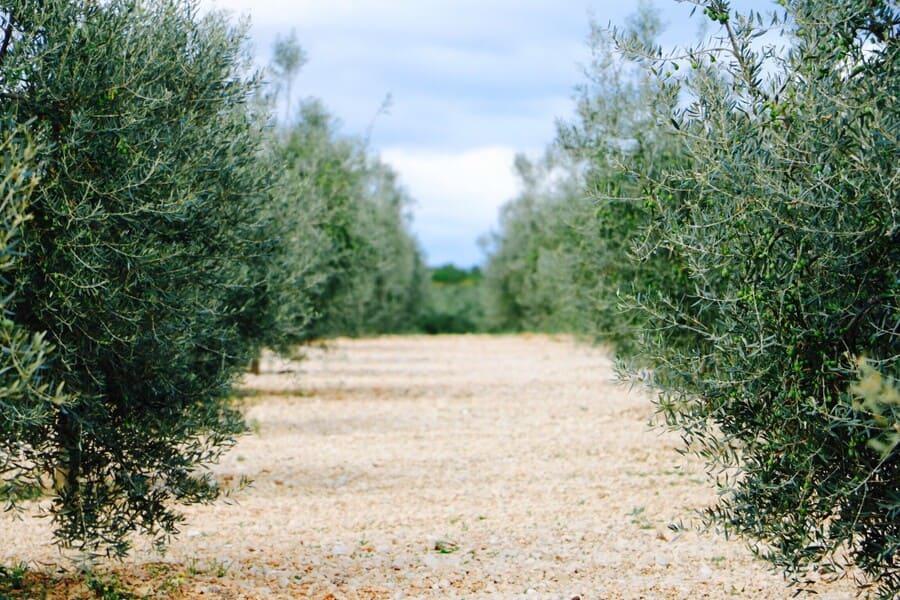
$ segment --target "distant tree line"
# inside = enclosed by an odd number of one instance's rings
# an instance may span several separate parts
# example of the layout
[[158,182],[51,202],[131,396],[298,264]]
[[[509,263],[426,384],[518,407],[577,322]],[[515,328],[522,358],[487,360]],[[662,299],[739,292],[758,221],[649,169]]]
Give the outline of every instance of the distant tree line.
[[483,309],[484,305],[481,269],[476,266],[469,269],[462,269],[450,263],[430,269],[430,282],[418,325],[422,332],[430,334],[457,334],[482,332],[485,327]]
[[900,233],[898,183],[900,9],[888,0],[782,0],[777,15],[734,14],[725,0],[702,0],[695,3],[718,34],[697,47],[667,53],[658,45],[659,19],[646,6],[621,30],[594,27],[586,82],[579,88],[576,117],[560,125],[556,143],[540,161],[518,160],[523,192],[504,208],[484,274],[487,319],[508,329],[564,330],[585,333],[613,344],[624,369],[641,369],[660,393],[657,403],[661,415],[707,463],[721,494],[705,521],[751,540],[754,550],[801,581],[809,572],[866,574],[859,584],[885,599],[900,593],[900,391]]

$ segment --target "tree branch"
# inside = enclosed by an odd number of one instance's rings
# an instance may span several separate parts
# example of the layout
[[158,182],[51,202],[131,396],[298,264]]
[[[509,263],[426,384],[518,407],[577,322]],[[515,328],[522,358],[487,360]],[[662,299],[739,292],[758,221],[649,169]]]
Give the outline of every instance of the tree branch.
[[2,46],[0,46],[0,65],[2,65],[8,50],[9,44],[11,40],[13,31],[13,19],[11,13],[8,18],[8,22],[7,26],[4,31],[4,37],[2,42]]
[[747,56],[743,53],[744,47],[738,40],[730,21],[725,21],[724,26],[728,34],[734,56],[737,60],[742,72],[744,78],[750,91],[759,97],[764,96],[754,80],[754,75],[752,67],[747,64]]

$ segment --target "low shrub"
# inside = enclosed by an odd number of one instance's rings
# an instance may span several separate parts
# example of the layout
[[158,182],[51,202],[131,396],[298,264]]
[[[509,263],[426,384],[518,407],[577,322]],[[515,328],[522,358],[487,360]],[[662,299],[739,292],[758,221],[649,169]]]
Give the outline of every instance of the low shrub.
[[482,274],[479,267],[474,267],[468,270],[459,268],[450,263],[431,270],[431,280],[425,298],[418,324],[420,330],[428,334],[450,334],[473,333],[482,331],[484,327],[484,318],[482,280]]

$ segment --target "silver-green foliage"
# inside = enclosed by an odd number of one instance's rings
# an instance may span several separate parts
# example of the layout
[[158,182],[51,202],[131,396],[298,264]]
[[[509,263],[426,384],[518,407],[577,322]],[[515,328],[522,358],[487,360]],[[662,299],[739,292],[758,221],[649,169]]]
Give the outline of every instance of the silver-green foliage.
[[[621,359],[631,361],[638,352],[637,340],[646,323],[641,312],[628,309],[625,299],[636,296],[652,296],[664,291],[687,295],[683,264],[678,252],[647,237],[647,229],[655,217],[653,206],[643,197],[645,177],[685,161],[679,143],[664,129],[658,126],[678,100],[677,91],[651,76],[635,61],[619,52],[613,32],[594,23],[591,30],[590,44],[592,59],[586,70],[586,82],[578,87],[578,100],[575,118],[560,125],[557,142],[584,171],[584,190],[593,203],[593,209],[580,226],[583,258],[579,268],[582,293],[590,296],[591,302],[584,302],[593,335],[612,344]],[[618,35],[634,44],[651,47],[664,28],[660,18],[650,4],[642,3]]]
[[580,268],[584,263],[586,241],[582,234],[584,223],[591,217],[594,207],[580,186],[581,179],[574,167],[559,154],[551,151],[537,161],[531,161],[523,156],[517,156],[516,169],[523,191],[501,209],[499,227],[487,240],[488,259],[483,280],[487,329],[495,330],[584,331],[589,330],[586,289],[593,285],[580,285],[580,277],[589,271]]
[[[277,242],[267,240],[260,221],[275,179],[267,162],[260,161],[262,135],[247,103],[257,86],[247,74],[243,31],[216,13],[201,18],[190,0],[24,1],[0,2],[3,42],[0,51],[0,118],[7,135],[13,126],[28,129],[38,148],[32,162],[41,176],[31,191],[28,221],[20,226],[19,255],[3,281],[6,317],[38,353],[42,337],[56,348],[43,358],[42,381],[63,385],[67,402],[46,404],[29,430],[6,430],[3,448],[32,460],[31,471],[55,479],[52,513],[59,542],[87,551],[126,552],[130,532],[150,533],[160,543],[177,530],[179,519],[172,502],[207,501],[218,494],[201,467],[218,457],[243,427],[240,416],[225,404],[230,385],[256,349],[259,339],[247,333],[268,299],[266,271]],[[8,159],[3,176],[8,180],[14,163]],[[24,395],[15,408],[26,407]]]
[[412,200],[401,186],[393,169],[378,159],[370,157],[366,169],[366,201],[363,205],[361,220],[371,253],[366,279],[363,309],[355,333],[364,334],[407,332],[415,329],[425,301],[428,277],[419,243],[410,230]]
[[808,570],[862,568],[885,598],[900,593],[900,454],[888,435],[897,428],[897,409],[887,392],[868,389],[872,369],[891,382],[900,374],[900,230],[897,201],[900,73],[898,66],[900,11],[892,1],[786,0],[781,37],[760,37],[767,18],[730,14],[727,1],[711,0],[700,3],[721,34],[712,44],[671,56],[622,39],[631,57],[642,57],[664,85],[679,88],[687,103],[667,125],[689,159],[645,176],[643,183],[654,212],[646,238],[682,257],[693,293],[674,291],[637,297],[634,305],[649,325],[641,341],[662,393],[659,406],[671,426],[680,430],[691,447],[707,460],[723,494],[708,514],[709,521],[755,541],[760,554],[799,578]]

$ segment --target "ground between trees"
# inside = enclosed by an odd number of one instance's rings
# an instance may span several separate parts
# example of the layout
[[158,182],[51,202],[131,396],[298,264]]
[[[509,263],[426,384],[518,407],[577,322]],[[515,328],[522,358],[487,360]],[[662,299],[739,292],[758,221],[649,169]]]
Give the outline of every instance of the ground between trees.
[[[338,341],[329,349],[311,349],[303,363],[263,359],[261,376],[248,376],[240,389],[252,429],[213,471],[217,480],[232,487],[245,475],[254,479],[253,487],[213,506],[191,506],[181,534],[162,558],[143,545],[120,566],[96,572],[99,581],[113,580],[151,598],[395,598],[399,596],[433,598],[742,598],[782,599],[792,594],[782,577],[754,558],[742,542],[688,530],[677,534],[668,527],[715,499],[700,463],[677,455],[678,436],[647,427],[654,410],[647,394],[613,382],[609,354],[565,338],[519,335],[402,337]],[[0,538],[18,542],[0,547],[0,565],[22,561],[58,562],[46,520],[29,517],[24,522],[0,519]],[[851,597],[851,582],[812,585],[821,600]]]

